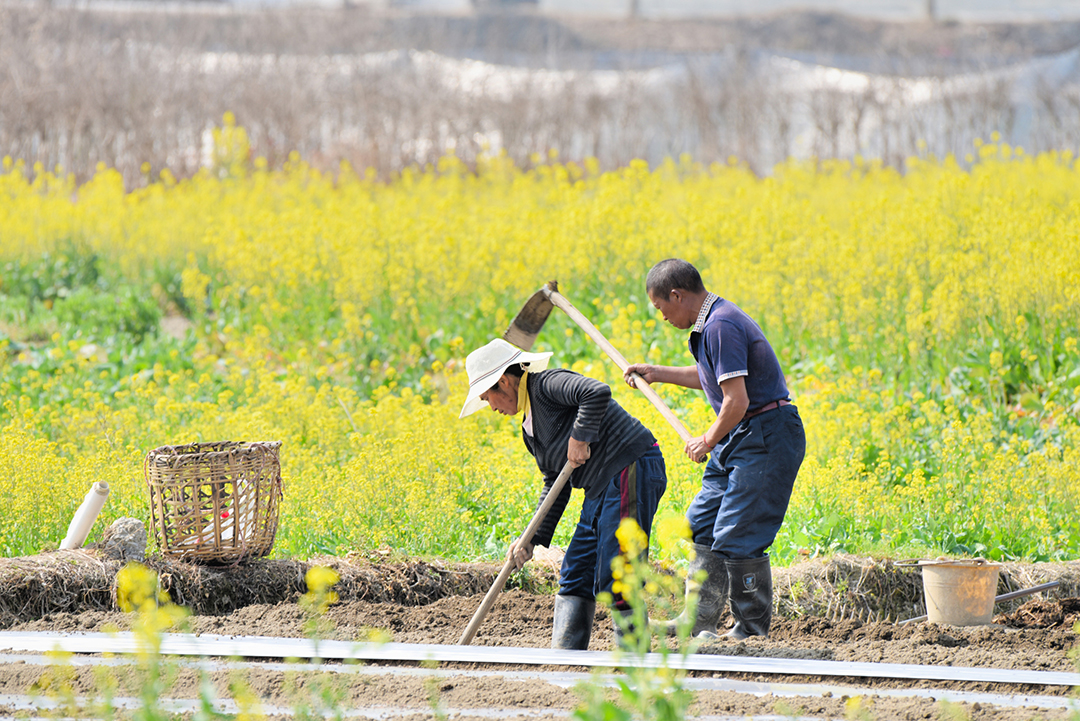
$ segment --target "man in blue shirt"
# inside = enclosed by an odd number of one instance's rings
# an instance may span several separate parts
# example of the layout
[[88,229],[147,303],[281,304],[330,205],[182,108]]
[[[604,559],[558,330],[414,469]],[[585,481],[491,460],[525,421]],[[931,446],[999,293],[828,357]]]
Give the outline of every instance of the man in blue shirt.
[[[715,637],[717,623],[729,598],[736,624],[726,636],[739,640],[753,635],[768,636],[772,610],[772,581],[767,548],[772,544],[785,515],[796,476],[806,451],[803,424],[791,400],[778,360],[757,323],[733,303],[707,291],[696,268],[682,259],[667,259],[655,265],[647,275],[646,290],[653,304],[673,326],[690,331],[689,346],[697,365],[680,367],[635,364],[628,367],[624,378],[632,386],[631,373],[637,373],[648,383],[670,383],[702,390],[718,416],[706,431],[685,443],[685,453],[696,462],[707,461],[700,489],[687,511],[695,553],[688,572],[687,591],[699,590],[698,614],[692,629],[692,636]],[[692,578],[703,569],[708,576],[700,586]],[[663,624],[668,632],[674,632],[676,621]]]

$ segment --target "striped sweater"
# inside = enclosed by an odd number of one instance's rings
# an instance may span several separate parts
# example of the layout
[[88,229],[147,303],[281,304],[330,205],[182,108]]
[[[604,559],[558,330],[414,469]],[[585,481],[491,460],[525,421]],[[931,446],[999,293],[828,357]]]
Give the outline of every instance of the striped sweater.
[[570,438],[590,443],[590,459],[573,471],[569,481],[532,538],[534,545],[548,546],[570,497],[571,488],[582,488],[589,499],[597,499],[614,476],[639,458],[657,442],[652,433],[611,398],[611,390],[606,384],[565,369],[551,369],[526,376],[532,419],[533,437],[523,432],[524,442],[544,476],[544,485],[537,507],[541,504],[567,460],[567,447]]

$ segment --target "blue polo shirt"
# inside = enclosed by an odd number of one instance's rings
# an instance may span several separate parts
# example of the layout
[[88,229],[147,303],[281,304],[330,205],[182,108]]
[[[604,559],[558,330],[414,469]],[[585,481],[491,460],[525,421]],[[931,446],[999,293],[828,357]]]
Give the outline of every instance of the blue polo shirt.
[[744,376],[749,405],[747,411],[751,412],[777,400],[790,400],[784,376],[774,352],[757,323],[736,305],[709,292],[689,336],[689,348],[696,361],[702,388],[716,413],[720,412],[724,396],[719,383],[733,377]]

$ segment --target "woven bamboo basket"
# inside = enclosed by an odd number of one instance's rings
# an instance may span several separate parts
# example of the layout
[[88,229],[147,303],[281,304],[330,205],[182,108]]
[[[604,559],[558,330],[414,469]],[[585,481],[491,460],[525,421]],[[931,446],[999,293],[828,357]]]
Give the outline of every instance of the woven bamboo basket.
[[281,442],[230,442],[226,441],[161,447],[149,452],[144,461],[144,474],[151,496],[151,520],[158,543],[165,556],[198,563],[225,564],[267,555],[271,550],[276,533],[283,489],[278,452]]

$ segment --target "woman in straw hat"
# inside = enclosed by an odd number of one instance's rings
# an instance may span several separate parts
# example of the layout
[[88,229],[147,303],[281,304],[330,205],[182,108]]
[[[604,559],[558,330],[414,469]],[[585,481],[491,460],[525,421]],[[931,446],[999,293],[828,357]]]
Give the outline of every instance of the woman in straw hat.
[[[532,539],[518,538],[508,551],[518,569],[532,558],[534,545],[548,546],[574,487],[583,489],[585,495],[579,520],[562,563],[559,592],[555,599],[552,648],[587,649],[591,633],[597,593],[612,591],[611,562],[620,552],[615,532],[623,518],[634,518],[646,535],[650,532],[652,520],[667,484],[665,462],[653,434],[612,399],[608,385],[565,369],[546,370],[551,353],[528,353],[499,338],[470,353],[466,361],[470,387],[460,417],[466,417],[486,405],[504,415],[522,414],[522,435],[526,447],[535,458],[545,480],[537,505],[541,504],[567,460],[575,468],[569,481]],[[616,595],[616,609],[629,613],[627,605]]]

